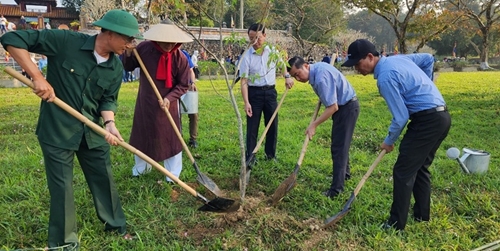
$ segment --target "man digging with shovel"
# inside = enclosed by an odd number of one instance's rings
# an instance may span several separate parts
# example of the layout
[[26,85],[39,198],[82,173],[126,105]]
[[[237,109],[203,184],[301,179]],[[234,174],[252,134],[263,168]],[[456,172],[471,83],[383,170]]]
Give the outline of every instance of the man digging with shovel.
[[447,135],[451,125],[451,118],[443,98],[433,81],[433,71],[434,59],[432,55],[421,53],[387,57],[380,57],[373,44],[366,39],[359,39],[350,44],[348,50],[349,58],[342,66],[353,67],[363,75],[374,74],[380,94],[384,98],[393,117],[390,125],[388,135],[380,146],[388,153],[394,150],[394,145],[407,123],[407,130],[400,144],[398,157],[393,169],[393,201],[389,218],[381,227],[385,229],[394,228],[398,230],[404,230],[407,220],[412,192],[415,200],[413,211],[414,220],[418,222],[430,220],[430,205],[431,185],[429,168],[440,145]]
[[[41,104],[36,132],[43,154],[48,186],[50,194],[50,213],[48,235],[48,248],[67,250],[75,250],[79,248],[73,187],[73,161],[76,154],[93,197],[98,218],[104,225],[105,231],[116,231],[126,239],[133,238],[126,231],[126,221],[111,172],[110,146],[119,144],[113,139],[123,140],[115,125],[114,114],[117,107],[117,97],[121,84],[123,67],[116,54],[122,54],[139,34],[138,21],[129,13],[122,10],[109,10],[95,25],[102,28],[98,35],[93,36],[66,30],[27,30],[10,32],[3,35],[0,41],[4,47],[20,65],[33,79],[34,87],[33,92],[44,100]],[[89,120],[103,125],[108,133],[105,139],[71,115],[52,103],[55,100],[62,100]],[[46,79],[31,60],[28,51],[46,55],[48,59]]]
[[304,83],[309,82],[311,86],[320,99],[321,102],[326,108],[322,114],[309,125],[305,132],[311,140],[315,133],[316,127],[330,118],[333,120],[331,134],[331,152],[333,164],[333,175],[330,188],[322,194],[332,199],[344,190],[344,181],[350,178],[349,155],[349,150],[351,143],[354,130],[360,110],[358,101],[354,89],[342,74],[336,68],[329,64],[323,62],[319,62],[314,64],[308,64],[302,57],[295,56],[288,61],[290,75],[300,82]]

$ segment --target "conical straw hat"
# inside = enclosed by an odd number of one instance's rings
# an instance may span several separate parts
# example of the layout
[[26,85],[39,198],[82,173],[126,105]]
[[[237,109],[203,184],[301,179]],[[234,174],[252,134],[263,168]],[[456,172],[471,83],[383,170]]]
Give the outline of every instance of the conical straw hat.
[[161,20],[161,23],[155,25],[149,28],[143,35],[144,39],[154,41],[160,42],[177,43],[185,43],[192,42],[193,40],[190,35],[185,32],[178,27],[171,21],[169,19]]

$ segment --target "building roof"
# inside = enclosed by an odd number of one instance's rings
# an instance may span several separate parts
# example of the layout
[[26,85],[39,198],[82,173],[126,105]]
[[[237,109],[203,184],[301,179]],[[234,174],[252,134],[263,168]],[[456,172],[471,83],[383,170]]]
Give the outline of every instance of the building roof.
[[[21,11],[20,7],[17,5],[3,5],[3,3],[0,7],[0,13],[6,17],[10,16],[21,17],[19,16],[32,17],[36,17],[41,13],[35,12]],[[51,12],[42,13],[42,14],[44,18],[50,18],[73,19],[79,19],[78,14],[69,12],[66,8],[60,7],[54,7]]]
[[28,5],[46,5],[48,2],[52,7],[56,7],[57,5],[57,1],[55,0],[15,0],[16,4],[18,4],[18,5],[23,2]]

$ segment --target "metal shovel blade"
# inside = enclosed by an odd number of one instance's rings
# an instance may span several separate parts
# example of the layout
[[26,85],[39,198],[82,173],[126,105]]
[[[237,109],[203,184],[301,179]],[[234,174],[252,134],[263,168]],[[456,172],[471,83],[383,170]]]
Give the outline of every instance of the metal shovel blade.
[[223,192],[221,191],[213,180],[206,175],[200,171],[195,161],[193,164],[194,168],[197,173],[197,181],[210,191],[217,196],[223,196]]
[[326,228],[327,228],[333,225],[342,219],[351,209],[351,205],[355,199],[356,197],[357,196],[353,192],[341,211],[335,215],[330,217],[324,221],[325,226],[324,224],[322,227],[323,229]]
[[216,197],[216,198],[210,201],[209,201],[198,209],[199,211],[220,212],[232,212],[238,210],[240,206],[235,200],[218,197]]
[[197,177],[197,181],[205,187],[210,191],[217,196],[223,196],[223,193],[218,187],[213,180],[209,178],[209,177],[202,173],[199,173]]
[[278,204],[284,197],[287,193],[295,187],[297,179],[297,174],[299,170],[300,166],[298,165],[297,164],[292,174],[280,184],[273,194],[272,196],[271,205],[274,206]]

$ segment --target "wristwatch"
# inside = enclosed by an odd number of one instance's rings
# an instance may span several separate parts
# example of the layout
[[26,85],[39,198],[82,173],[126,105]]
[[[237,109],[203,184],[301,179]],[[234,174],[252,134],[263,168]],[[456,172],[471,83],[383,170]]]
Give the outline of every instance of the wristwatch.
[[288,73],[287,73],[283,76],[286,78],[291,78],[291,75]]

